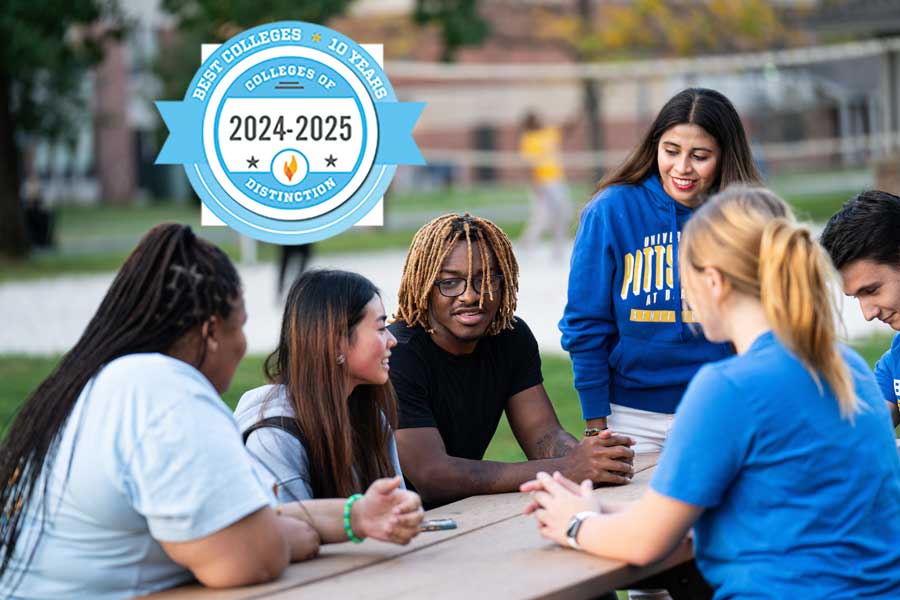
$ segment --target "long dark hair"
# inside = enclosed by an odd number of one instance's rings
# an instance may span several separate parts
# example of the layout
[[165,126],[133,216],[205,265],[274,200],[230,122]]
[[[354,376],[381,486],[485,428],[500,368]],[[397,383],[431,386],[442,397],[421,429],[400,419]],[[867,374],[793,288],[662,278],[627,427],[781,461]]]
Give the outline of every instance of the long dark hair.
[[618,168],[607,176],[599,183],[595,193],[614,185],[635,185],[659,170],[657,156],[659,142],[663,134],[672,127],[682,124],[694,124],[701,127],[718,142],[721,153],[716,180],[709,190],[711,194],[733,183],[753,184],[760,185],[762,178],[753,159],[744,129],[737,111],[727,97],[717,91],[704,88],[689,88],[678,93],[665,104],[637,147]]
[[397,408],[396,397],[390,381],[382,385],[366,384],[358,385],[347,400],[345,396],[345,366],[338,363],[339,347],[342,341],[351,344],[356,327],[365,315],[365,306],[380,292],[368,279],[355,273],[337,270],[314,270],[306,273],[295,282],[287,297],[278,348],[265,360],[265,373],[271,382],[286,385],[298,426],[304,435],[314,497],[345,497],[363,490],[376,479],[395,475],[389,452],[391,429],[397,426]]
[[[126,260],[78,342],[64,355],[55,369],[32,393],[14,420],[0,451],[0,511],[1,578],[5,573],[21,532],[23,508],[39,498],[43,504],[46,500],[46,487],[35,497],[35,489],[42,472],[52,469],[62,431],[85,385],[108,363],[121,356],[145,352],[166,352],[183,336],[215,315],[226,319],[241,292],[239,276],[228,257],[217,247],[195,236],[189,226],[163,223],[149,231]],[[199,369],[205,358],[205,344],[198,346],[195,364]]]

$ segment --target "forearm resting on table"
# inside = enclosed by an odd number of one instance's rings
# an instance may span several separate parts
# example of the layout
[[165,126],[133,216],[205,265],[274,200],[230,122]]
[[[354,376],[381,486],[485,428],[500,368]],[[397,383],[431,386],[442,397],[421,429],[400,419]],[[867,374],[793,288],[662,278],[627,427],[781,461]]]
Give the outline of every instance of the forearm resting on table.
[[566,455],[574,449],[578,445],[578,441],[570,434],[560,427],[555,427],[542,434],[536,441],[533,446],[520,440],[520,445],[523,449],[530,460],[541,459],[559,458]]
[[[307,522],[318,532],[322,543],[336,543],[348,541],[348,537],[344,525],[343,516],[346,499],[313,499],[282,504],[279,509],[282,515]],[[351,527],[356,535],[361,535],[361,529],[358,520],[358,513],[359,507],[357,501],[351,509]]]
[[259,583],[273,579],[282,573],[294,556],[302,553],[303,548],[295,548],[296,544],[309,545],[308,551],[314,553],[318,546],[313,539],[307,544],[303,541],[294,542],[304,525],[283,523],[268,506],[221,530],[201,539],[184,542],[168,542],[160,540],[161,547],[172,560],[190,570],[203,585],[216,588],[232,587]]
[[473,460],[446,456],[437,463],[427,467],[428,477],[419,477],[405,468],[407,474],[426,504],[442,504],[475,495],[511,492],[516,492],[521,484],[534,478],[539,471],[551,472],[563,469],[564,461],[560,458],[543,459],[512,463],[482,460]]
[[641,499],[613,514],[605,514],[587,519],[579,530],[577,542],[586,552],[606,558],[623,561],[633,565],[644,566],[660,560],[673,551],[702,512],[700,507],[678,501],[648,490]]

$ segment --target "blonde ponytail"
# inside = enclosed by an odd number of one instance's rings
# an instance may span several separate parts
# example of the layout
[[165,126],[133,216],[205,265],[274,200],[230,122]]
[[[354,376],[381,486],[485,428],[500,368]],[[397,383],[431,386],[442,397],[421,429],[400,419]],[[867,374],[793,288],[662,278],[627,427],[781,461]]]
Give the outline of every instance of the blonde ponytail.
[[760,297],[766,317],[776,336],[803,362],[821,390],[820,374],[825,379],[838,401],[842,417],[851,420],[858,409],[855,393],[849,370],[839,351],[836,334],[832,298],[828,284],[832,271],[831,263],[824,251],[812,238],[808,228],[797,226],[782,217],[770,220],[761,233],[759,251]]
[[825,251],[812,238],[808,229],[797,225],[790,210],[782,200],[766,189],[740,186],[732,186],[712,197],[698,210],[684,228],[680,249],[680,261],[683,270],[689,267],[699,270],[708,266],[718,269],[735,290],[760,299],[767,319],[777,337],[804,364],[821,390],[821,378],[825,380],[837,399],[842,417],[852,421],[858,407],[850,372],[840,353],[837,341],[834,307],[828,283],[834,272]]

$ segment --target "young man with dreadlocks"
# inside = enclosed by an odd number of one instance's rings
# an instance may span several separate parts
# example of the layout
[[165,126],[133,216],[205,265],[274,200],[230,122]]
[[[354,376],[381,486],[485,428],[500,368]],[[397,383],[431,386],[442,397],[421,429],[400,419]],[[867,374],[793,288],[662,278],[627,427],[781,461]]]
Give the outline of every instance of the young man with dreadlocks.
[[[844,294],[857,298],[865,320],[878,319],[892,327],[896,331],[900,331],[900,212],[900,197],[887,192],[874,190],[865,192],[849,200],[828,222],[821,236],[821,242],[828,251],[842,278]],[[889,404],[894,427],[900,424],[900,334],[894,337],[891,347],[875,365],[875,375],[885,399]]]
[[[622,484],[632,477],[632,440],[605,432],[578,441],[561,427],[544,387],[537,342],[525,322],[514,316],[518,286],[518,267],[508,236],[490,221],[468,215],[447,214],[423,226],[414,237],[404,267],[399,293],[399,306],[390,330],[398,340],[390,361],[391,378],[399,400],[399,430],[395,433],[400,459],[408,484],[419,492],[428,507],[478,494],[512,492],[540,471],[560,471],[575,480]],[[518,464],[482,460],[504,411],[517,439],[529,460]]]

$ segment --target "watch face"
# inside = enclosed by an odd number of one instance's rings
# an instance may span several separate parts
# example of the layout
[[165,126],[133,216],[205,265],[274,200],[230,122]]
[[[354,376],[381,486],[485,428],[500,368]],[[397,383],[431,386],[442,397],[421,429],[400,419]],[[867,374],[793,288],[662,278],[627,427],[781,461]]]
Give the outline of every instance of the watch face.
[[567,537],[574,541],[577,536],[578,531],[583,521],[577,516],[573,516],[567,529],[566,533]]
[[576,549],[581,549],[576,540],[579,530],[586,518],[597,515],[597,513],[590,511],[582,511],[573,516],[566,531],[566,535],[570,546]]

